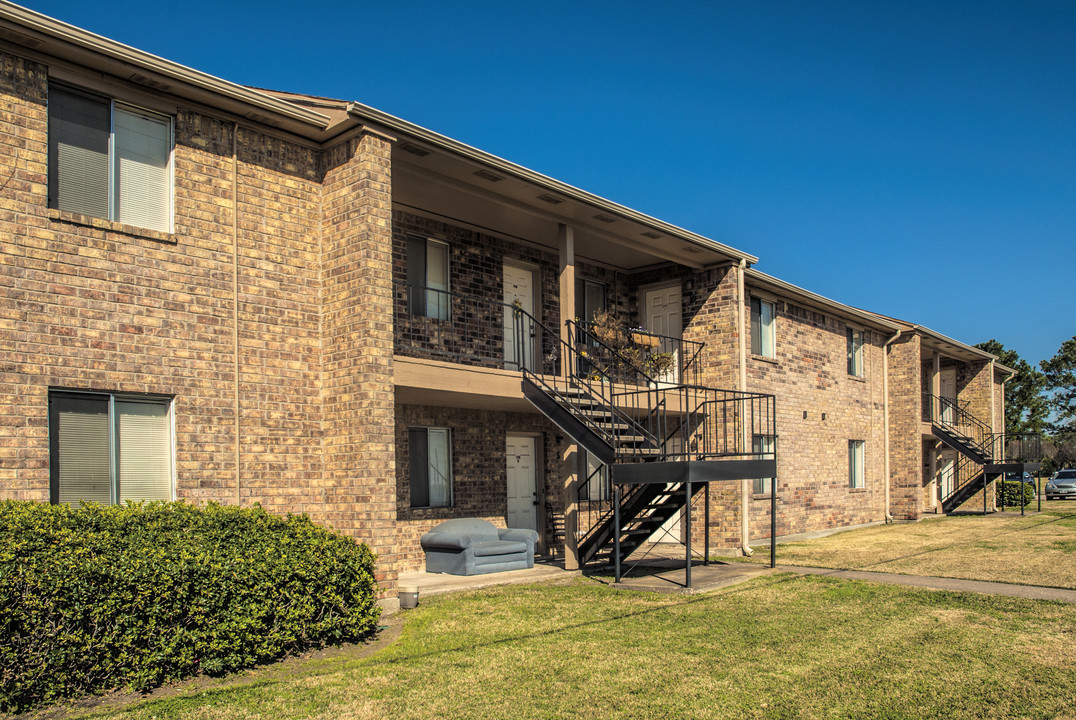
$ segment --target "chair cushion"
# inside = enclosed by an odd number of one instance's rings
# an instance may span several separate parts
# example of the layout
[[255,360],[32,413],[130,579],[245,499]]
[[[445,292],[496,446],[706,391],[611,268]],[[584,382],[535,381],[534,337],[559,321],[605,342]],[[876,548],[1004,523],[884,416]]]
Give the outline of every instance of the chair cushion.
[[497,528],[490,522],[475,518],[458,518],[445,521],[431,531],[448,535],[466,536],[471,538],[473,542],[491,540],[495,541],[499,539]]
[[472,548],[475,557],[480,557],[511,554],[516,553],[526,553],[528,549],[526,542],[510,541],[496,541],[485,541],[473,543]]

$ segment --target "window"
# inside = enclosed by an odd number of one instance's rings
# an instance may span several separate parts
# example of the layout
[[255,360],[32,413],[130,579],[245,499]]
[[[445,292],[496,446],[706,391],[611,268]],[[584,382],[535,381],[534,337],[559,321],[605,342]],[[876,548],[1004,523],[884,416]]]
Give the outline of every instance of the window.
[[774,329],[776,312],[775,303],[753,297],[751,301],[751,350],[753,354],[769,358],[775,357],[775,333]]
[[407,243],[407,274],[409,307],[411,314],[443,320],[449,320],[450,297],[449,270],[449,249],[447,244],[436,240],[418,237],[409,237]]
[[608,465],[604,464],[590,452],[581,448],[581,456],[585,457],[584,474],[582,479],[583,487],[579,500],[604,501],[610,498],[610,489]]
[[606,309],[606,284],[580,278],[576,280],[576,308],[575,315],[581,322],[592,322],[596,313]]
[[452,503],[451,431],[446,428],[410,428],[409,436],[410,507],[449,507]]
[[[752,439],[752,452],[760,456],[760,459],[774,459],[774,453],[775,437],[771,435],[754,435]],[[772,492],[773,488],[773,478],[755,478],[753,482],[753,493],[758,494],[768,494]]]
[[57,392],[49,394],[50,482],[50,502],[69,504],[77,508],[82,501],[109,504],[146,500],[167,500],[172,498],[173,476],[171,403],[165,399],[95,393]]
[[171,191],[173,131],[171,118],[123,105],[108,98],[65,87],[50,86],[48,100],[48,184],[50,208],[104,219],[164,232],[171,231]]
[[863,357],[864,331],[854,329],[850,327],[847,330],[847,371],[850,376],[862,377],[863,373]]
[[864,441],[860,440],[848,440],[848,447],[849,487],[854,489],[865,488],[864,475]]

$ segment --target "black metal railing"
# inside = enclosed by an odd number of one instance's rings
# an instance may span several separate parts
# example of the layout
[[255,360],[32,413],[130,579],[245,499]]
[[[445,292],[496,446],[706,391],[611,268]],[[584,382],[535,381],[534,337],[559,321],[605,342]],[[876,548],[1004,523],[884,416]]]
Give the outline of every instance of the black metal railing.
[[467,365],[515,370],[525,367],[540,373],[555,373],[558,361],[555,344],[549,340],[557,336],[517,306],[484,297],[397,282],[395,291],[394,350],[404,356],[443,360]]
[[924,406],[930,409],[930,422],[941,427],[954,435],[967,440],[968,444],[988,458],[995,457],[995,441],[1004,434],[994,432],[992,427],[967,411],[967,404],[962,406],[953,399],[924,393],[923,398]]
[[1000,441],[1003,451],[1000,455],[995,452],[995,457],[1000,457],[1007,462],[1041,463],[1046,458],[1046,449],[1043,436],[1035,433],[1018,433],[1014,434],[1006,434]]
[[600,366],[607,375],[616,377],[619,382],[635,383],[642,379],[649,383],[683,384],[696,385],[699,380],[699,360],[705,343],[648,332],[642,329],[614,328],[590,322],[572,322],[576,349],[583,355],[578,364],[577,373],[592,372],[595,366]]

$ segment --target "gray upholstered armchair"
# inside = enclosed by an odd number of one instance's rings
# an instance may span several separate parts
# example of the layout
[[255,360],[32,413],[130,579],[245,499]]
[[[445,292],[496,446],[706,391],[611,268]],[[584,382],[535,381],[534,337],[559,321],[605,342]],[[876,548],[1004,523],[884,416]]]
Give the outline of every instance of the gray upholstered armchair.
[[426,559],[426,571],[459,575],[469,575],[491,573],[533,567],[535,546],[538,539],[537,531],[526,529],[499,529],[486,520],[462,518],[443,522],[421,538],[421,543]]

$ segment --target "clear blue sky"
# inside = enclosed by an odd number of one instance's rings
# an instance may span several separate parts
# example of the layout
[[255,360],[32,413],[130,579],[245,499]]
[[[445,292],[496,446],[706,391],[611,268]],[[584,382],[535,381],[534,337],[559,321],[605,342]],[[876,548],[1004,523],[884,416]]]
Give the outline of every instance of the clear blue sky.
[[791,0],[738,0],[702,2],[355,2],[262,2],[37,0],[25,3],[34,10],[234,82],[360,101],[564,181],[759,256],[759,269],[839,301],[919,323],[970,344],[995,337],[1033,363],[1051,356],[1076,330],[1076,2],[1069,0],[842,2]]

